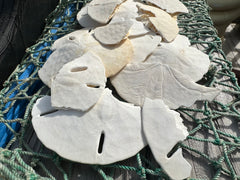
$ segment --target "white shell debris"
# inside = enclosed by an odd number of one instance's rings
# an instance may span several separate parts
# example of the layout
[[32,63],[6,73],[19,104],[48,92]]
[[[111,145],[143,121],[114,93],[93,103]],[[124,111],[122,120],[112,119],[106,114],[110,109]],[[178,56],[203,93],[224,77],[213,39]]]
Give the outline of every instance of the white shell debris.
[[89,28],[94,27],[101,26],[102,24],[93,20],[88,14],[87,10],[88,8],[88,4],[85,5],[87,6],[82,7],[80,11],[79,11],[77,15],[77,19],[79,23],[82,27],[91,27]]
[[100,23],[105,24],[110,20],[117,8],[122,2],[122,0],[93,0],[89,3],[88,8],[88,15],[94,20]]
[[[205,54],[199,50],[195,48],[186,46],[188,43],[181,37],[185,36],[177,36],[181,38],[176,38],[172,43],[161,43],[161,46],[156,48],[149,58],[145,62],[151,63],[153,62],[168,65],[168,66],[177,70],[190,78],[195,82],[201,79],[205,73],[207,73],[210,63],[209,57]],[[176,42],[174,44],[174,41],[178,41]]]
[[144,35],[150,31],[147,27],[146,28],[142,22],[136,20],[136,19],[139,15],[138,13],[137,2],[136,2],[133,0],[128,0],[126,1],[120,5],[120,6],[116,11],[109,24],[124,21],[131,21],[133,24],[130,29],[128,36],[128,37]]
[[106,77],[112,76],[119,72],[124,66],[132,60],[133,52],[133,48],[131,42],[127,39],[117,45],[111,46],[105,46],[100,44],[93,36],[93,32],[89,29],[81,29],[68,34],[61,38],[55,41],[52,47],[53,50],[55,50],[48,59],[47,61],[38,73],[42,81],[51,88],[51,82],[52,80],[63,65],[71,61],[76,58],[81,56],[88,51],[92,51],[98,56],[100,57],[103,62],[105,69]]
[[92,48],[89,48],[89,50],[91,50],[100,57],[104,64],[106,77],[110,77],[115,75],[131,61],[133,56],[133,48],[131,43],[129,39],[127,39],[125,40],[119,44],[112,46],[103,46],[99,45]]
[[73,109],[83,111],[87,110],[97,103],[105,87],[106,80],[104,67],[100,58],[98,57],[90,51],[82,56],[64,65],[56,76],[56,78],[52,81],[51,92],[51,98],[52,106],[58,108],[69,109]]
[[112,45],[119,44],[122,40],[126,38],[128,33],[130,29],[133,24],[133,22],[131,21],[119,21],[121,22],[117,22],[109,24],[105,26],[99,27],[94,30],[94,35],[97,40],[101,43],[105,45]]
[[57,72],[60,70],[63,65],[82,55],[83,55],[84,52],[82,48],[79,48],[79,45],[72,43],[73,44],[67,43],[64,46],[60,47],[51,54],[48,59],[43,66],[38,72],[38,74],[41,80],[49,87],[51,87],[52,78],[54,78]]
[[155,5],[162,9],[171,14],[178,13],[188,13],[188,10],[184,4],[178,0],[146,0],[147,3]]
[[83,163],[92,164],[108,164],[128,158],[136,154],[146,145],[141,124],[141,117],[140,108],[126,103],[121,102],[112,96],[111,91],[106,88],[101,98],[97,104],[93,108],[86,112],[83,112],[71,110],[58,110],[58,111],[50,106],[50,97],[46,96],[38,100],[34,106],[32,112],[32,123],[38,137],[46,147],[53,150],[63,157],[70,160]]
[[158,63],[136,63],[134,64],[129,64],[119,73],[115,76],[111,78],[111,82],[120,96],[128,102],[137,105],[142,106],[145,98],[146,97],[153,99],[162,99],[166,105],[168,105],[172,109],[176,109],[181,106],[190,107],[196,100],[206,100],[211,101],[220,93],[219,89],[202,86],[194,82],[188,77],[168,66]]
[[152,33],[148,33],[148,34],[141,36],[134,37],[130,38],[131,44],[132,42],[133,50],[133,57],[132,61],[133,63],[137,62],[141,62],[145,60],[149,54],[150,54],[155,50],[158,45],[160,45],[161,40],[161,36],[156,35]]
[[175,111],[171,110],[166,106],[162,100],[158,99],[153,100],[146,98],[142,109],[143,127],[144,132],[147,141],[156,160],[170,177],[171,179],[178,180],[184,179],[189,177],[191,173],[191,165],[183,158],[182,153],[182,148],[178,149],[174,154],[169,154],[174,147],[178,142],[183,141],[187,137],[188,133],[187,129],[183,124],[181,119],[180,114]]
[[161,35],[163,39],[167,42],[169,42],[173,41],[176,37],[179,31],[178,24],[177,26],[177,21],[173,18],[169,14],[162,10],[156,7],[151,6],[140,3],[138,3],[137,6],[138,7],[140,12],[142,12],[144,16],[142,17],[147,17],[148,21],[149,21],[148,26],[151,29],[155,32]]

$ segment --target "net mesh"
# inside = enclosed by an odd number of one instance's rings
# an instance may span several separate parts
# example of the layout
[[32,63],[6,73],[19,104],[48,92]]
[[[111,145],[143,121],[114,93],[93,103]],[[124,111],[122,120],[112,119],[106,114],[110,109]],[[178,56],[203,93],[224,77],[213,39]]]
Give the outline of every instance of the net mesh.
[[[52,12],[46,20],[46,25],[42,35],[36,43],[36,44],[26,50],[26,54],[23,60],[5,83],[0,95],[0,146],[4,148],[0,148],[0,179],[7,179],[88,179],[92,176],[92,179],[113,179],[117,178],[128,179],[170,179],[155,161],[148,146],[135,156],[128,160],[113,164],[104,166],[94,165],[84,165],[68,161],[60,157],[53,152],[47,149],[37,140],[31,125],[31,110],[33,105],[37,99],[49,93],[49,89],[39,80],[37,73],[40,68],[47,59],[51,53],[50,47],[56,39],[68,33],[80,28],[75,19],[76,14],[79,10],[87,1],[75,0],[61,1],[56,9]],[[189,37],[193,46],[196,46],[210,57],[212,64],[208,72],[199,83],[209,86],[214,86],[221,88],[222,92],[218,98],[212,102],[199,102],[191,108],[179,108],[178,110],[184,119],[184,124],[188,127],[189,135],[185,141],[178,144],[174,149],[183,148],[184,155],[192,165],[194,170],[191,179],[240,179],[239,165],[240,149],[239,123],[240,115],[238,108],[240,104],[239,98],[240,90],[235,76],[231,70],[231,63],[227,61],[224,54],[221,49],[221,39],[217,36],[208,12],[208,6],[204,0],[183,1],[190,11],[189,14],[180,15],[178,19],[180,29],[182,34]]]

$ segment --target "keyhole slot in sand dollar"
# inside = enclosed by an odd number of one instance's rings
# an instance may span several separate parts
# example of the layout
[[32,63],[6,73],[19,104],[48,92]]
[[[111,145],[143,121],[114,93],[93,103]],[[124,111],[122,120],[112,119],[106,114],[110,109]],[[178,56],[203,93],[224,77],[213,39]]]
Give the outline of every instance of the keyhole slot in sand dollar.
[[77,72],[84,71],[88,69],[88,67],[84,66],[82,67],[75,67],[71,69],[71,72]]
[[103,131],[100,136],[98,148],[98,153],[101,154],[103,150],[104,141],[105,139],[105,135]]

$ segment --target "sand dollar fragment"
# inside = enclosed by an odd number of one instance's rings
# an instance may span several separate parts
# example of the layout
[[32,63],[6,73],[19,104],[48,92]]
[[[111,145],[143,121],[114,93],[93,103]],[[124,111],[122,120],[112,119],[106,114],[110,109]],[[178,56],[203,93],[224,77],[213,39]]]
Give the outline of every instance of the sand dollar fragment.
[[86,4],[86,6],[82,7],[80,11],[79,11],[77,15],[77,19],[80,25],[83,27],[89,28],[90,27],[97,27],[102,25],[102,24],[94,20],[89,16],[87,11],[88,7],[89,4]]
[[110,90],[106,89],[98,103],[93,108],[86,112],[83,112],[71,110],[58,110],[58,111],[50,106],[50,97],[46,96],[38,100],[34,106],[32,112],[32,123],[38,137],[45,146],[53,150],[61,156],[72,161],[90,164],[107,164],[126,159],[138,153],[146,144],[142,131],[140,107],[136,107],[130,104],[121,102],[113,97]]
[[105,70],[101,59],[90,51],[78,58],[77,58],[70,62],[64,65],[60,70],[52,82],[51,91],[51,102],[53,107],[67,109],[72,109],[84,111],[88,110],[90,108],[97,103],[105,87],[106,79],[105,74]]
[[129,64],[119,73],[115,76],[111,78],[111,82],[117,91],[120,96],[128,102],[138,105],[142,106],[145,98],[147,97],[153,99],[162,99],[166,105],[168,105],[172,109],[176,109],[181,106],[191,106],[195,101],[200,100],[206,100],[211,101],[218,95],[220,91],[215,88],[206,87],[195,83],[190,78],[168,66],[158,63],[136,63],[134,64]]
[[180,148],[175,152],[173,154],[169,155],[174,146],[178,143],[186,138],[188,134],[186,127],[183,125],[182,120],[179,113],[175,111],[171,110],[166,106],[162,100],[158,99],[152,100],[146,97],[142,110],[143,128],[146,139],[156,160],[161,166],[165,172],[169,175],[171,179],[178,180],[186,179],[190,176],[192,167],[184,158],[182,154],[182,149]]
[[149,32],[150,31],[147,27],[146,28],[142,22],[136,20],[136,19],[139,15],[138,13],[137,2],[136,2],[133,0],[128,0],[124,2],[120,5],[120,6],[116,11],[110,22],[110,24],[113,23],[125,21],[130,21],[133,23],[128,34],[129,37],[143,35]]
[[93,0],[89,3],[88,7],[88,11],[87,11],[89,16],[94,20],[102,24],[105,24],[110,20],[118,6],[122,3],[122,0]]
[[151,6],[143,4],[144,3],[138,3],[137,6],[138,7],[140,12],[146,15],[141,17],[147,17],[148,21],[149,21],[148,26],[151,29],[155,32],[161,35],[163,39],[167,42],[169,42],[173,41],[176,37],[179,31],[178,24],[177,26],[177,21],[173,18],[169,14],[162,10],[156,7]]
[[130,29],[133,24],[133,22],[131,21],[121,21],[113,23],[112,23],[105,26],[96,28],[94,31],[94,35],[97,40],[101,43],[105,45],[114,45],[119,43],[124,39],[126,38],[128,33]]
[[63,46],[56,49],[58,50],[53,51],[53,52],[43,66],[38,72],[38,74],[41,80],[49,87],[51,87],[52,80],[55,76],[58,71],[60,70],[63,65],[82,55],[84,53],[83,48],[79,48],[79,45],[78,45],[74,43],[70,44],[71,43],[67,43]]
[[[177,38],[171,43],[161,43],[161,46],[157,47],[153,52],[148,58],[146,62],[150,63],[154,62],[157,63],[161,63],[166,65],[177,70],[190,78],[195,82],[201,79],[205,73],[207,73],[210,63],[209,57],[205,54],[199,50],[193,47],[189,47],[187,42],[182,38]],[[178,41],[174,43],[173,43],[176,39]],[[183,39],[180,42],[179,39]],[[183,36],[179,36],[177,37],[181,37]]]
[[92,51],[98,56],[99,56],[103,63],[104,64],[106,76],[108,77],[112,76],[120,71],[125,65],[131,61],[133,54],[133,48],[131,42],[127,39],[123,41],[119,44],[112,46],[105,46],[101,44],[94,38],[93,33],[90,29],[81,29],[68,34],[57,40],[53,43],[52,49],[55,50],[48,59],[47,61],[39,72],[39,75],[42,81],[50,87],[51,87],[51,82],[52,80],[63,65],[71,61],[76,58],[81,56],[88,51]]
[[172,14],[177,13],[188,13],[188,10],[184,4],[178,0],[146,0],[147,3],[152,4],[166,11],[167,12]]
[[156,49],[158,45],[160,45],[161,40],[161,36],[156,35],[152,33],[149,33],[142,36],[139,36],[130,38],[130,40],[133,46],[133,53],[134,51],[132,62],[141,62],[145,60],[149,54],[150,54]]

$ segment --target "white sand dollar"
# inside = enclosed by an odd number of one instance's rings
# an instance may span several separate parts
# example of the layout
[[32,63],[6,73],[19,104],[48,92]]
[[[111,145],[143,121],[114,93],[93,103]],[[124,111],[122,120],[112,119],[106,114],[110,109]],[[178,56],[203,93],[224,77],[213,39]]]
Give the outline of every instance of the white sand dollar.
[[142,114],[144,134],[145,134],[147,141],[156,160],[170,177],[171,179],[178,180],[186,179],[190,176],[192,167],[184,158],[182,155],[182,149],[180,148],[169,157],[167,156],[170,152],[178,142],[183,141],[187,137],[188,133],[186,128],[183,124],[181,119],[180,114],[175,111],[171,110],[166,106],[162,100],[158,99],[152,100],[146,97],[142,110]]
[[77,19],[79,23],[82,27],[84,27],[88,28],[101,26],[102,24],[92,19],[88,14],[87,9],[89,4],[86,4],[86,6],[82,7],[80,11],[79,11],[77,15]]
[[94,30],[94,35],[97,40],[101,43],[105,45],[112,45],[119,44],[122,40],[126,38],[128,33],[130,29],[133,24],[133,22],[131,21],[120,21],[118,22],[112,23],[105,26],[99,27]]
[[123,41],[119,44],[110,46],[106,46],[101,44],[95,39],[93,35],[93,31],[90,30],[92,29],[84,29],[82,30],[78,30],[63,37],[55,42],[54,44],[61,44],[65,43],[66,39],[68,39],[71,37],[75,37],[76,42],[79,44],[79,48],[83,48],[83,52],[91,51],[95,53],[96,55],[100,57],[104,64],[106,77],[109,77],[114,75],[120,71],[127,64],[132,60],[133,54],[133,48],[131,42],[127,39]]
[[111,46],[105,46],[100,44],[93,36],[93,32],[89,29],[81,29],[68,34],[61,38],[55,41],[52,47],[53,50],[55,50],[48,59],[44,66],[40,69],[39,74],[40,77],[43,82],[51,88],[51,82],[63,65],[71,61],[76,58],[81,56],[88,51],[93,51],[96,55],[100,57],[103,62],[105,69],[105,73],[107,77],[113,76],[117,73],[128,63],[132,60],[133,52],[133,48],[131,42],[127,39],[117,45]]
[[[177,38],[171,43],[161,43],[161,46],[156,48],[146,61],[146,62],[150,63],[154,62],[157,63],[161,63],[166,65],[177,70],[190,78],[195,82],[201,79],[205,73],[207,73],[210,63],[209,57],[205,54],[199,50],[193,47],[189,47],[187,42],[182,38]],[[183,39],[183,40],[182,44],[180,40],[178,39]],[[179,41],[180,42],[173,42],[177,39],[177,41]]]
[[87,11],[89,16],[94,20],[102,24],[105,24],[110,20],[118,6],[122,3],[122,0],[93,0],[89,3],[88,7],[88,11]]
[[143,62],[147,57],[150,54],[156,49],[158,45],[160,45],[161,40],[161,36],[156,35],[152,33],[149,33],[142,36],[139,36],[130,38],[130,40],[133,46],[133,52],[134,52],[132,61],[133,63],[138,62]]
[[168,43],[164,42],[161,42],[161,46],[168,47],[168,46],[177,48],[180,49],[178,48],[183,48],[191,46],[191,44],[188,38],[189,37],[187,37],[183,35],[178,34],[174,40],[174,41]]
[[188,10],[184,4],[178,0],[146,0],[147,3],[155,5],[169,13],[173,14],[176,13],[188,13]]
[[51,87],[51,83],[53,78],[55,77],[56,73],[60,70],[63,65],[69,62],[78,57],[79,57],[84,53],[83,48],[79,48],[79,45],[72,43],[73,44],[67,43],[64,46],[60,47],[51,54],[48,59],[43,66],[38,72],[38,74],[41,80],[49,87]]
[[150,29],[151,29],[155,32],[161,35],[163,39],[167,42],[169,42],[173,41],[176,37],[179,31],[178,24],[177,26],[177,21],[173,18],[169,14],[162,10],[156,7],[151,6],[140,3],[138,3],[137,6],[142,13],[147,15],[147,17],[149,21],[148,25]]
[[64,65],[60,70],[52,82],[51,91],[51,102],[53,107],[67,109],[73,109],[83,111],[85,111],[95,105],[101,96],[103,91],[105,87],[106,79],[105,74],[105,70],[101,59],[90,51],[81,56]]
[[143,35],[149,32],[150,31],[147,27],[146,28],[142,22],[136,20],[136,19],[139,15],[138,13],[137,2],[133,0],[128,0],[126,1],[120,5],[120,6],[116,11],[109,24],[124,21],[131,21],[133,24],[130,29],[128,36],[130,37],[134,36],[138,36]]
[[220,91],[215,88],[206,87],[195,83],[190,78],[168,66],[158,63],[137,63],[133,64],[129,64],[119,73],[110,80],[120,96],[128,102],[138,105],[142,106],[145,98],[147,97],[153,99],[162,99],[166,105],[168,105],[172,109],[176,109],[181,106],[191,106],[195,101],[200,100],[206,100],[211,101],[218,95]]
[[32,112],[32,123],[38,137],[45,146],[53,150],[61,156],[67,159],[78,162],[90,164],[108,164],[129,158],[139,152],[146,144],[143,134],[141,123],[141,118],[140,107],[136,107],[130,104],[121,102],[113,97],[110,90],[106,89],[98,103],[93,108],[86,112],[83,112],[71,110],[58,110],[58,111],[50,106],[50,97],[46,96],[38,100],[34,106]]

